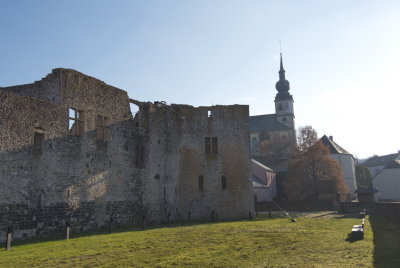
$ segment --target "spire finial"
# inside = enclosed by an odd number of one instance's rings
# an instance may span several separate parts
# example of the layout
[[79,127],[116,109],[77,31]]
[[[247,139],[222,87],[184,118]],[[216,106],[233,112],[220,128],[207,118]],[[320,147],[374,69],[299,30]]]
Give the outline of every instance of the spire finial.
[[279,76],[280,80],[285,80],[285,71],[283,67],[282,53],[280,53],[280,65]]

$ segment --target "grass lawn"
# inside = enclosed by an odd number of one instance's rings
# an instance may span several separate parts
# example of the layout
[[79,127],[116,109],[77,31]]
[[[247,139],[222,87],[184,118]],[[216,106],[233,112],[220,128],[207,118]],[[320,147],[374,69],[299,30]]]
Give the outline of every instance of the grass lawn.
[[[375,267],[385,267],[387,259],[400,265],[399,243],[395,242],[393,251],[389,257],[385,255],[385,242],[381,240],[380,252],[376,252],[375,244],[379,242],[374,238],[370,221],[366,218],[366,232],[364,240],[350,241],[346,238],[353,224],[360,224],[361,220],[348,215],[320,213],[307,215],[297,218],[297,223],[291,223],[285,218],[261,218],[251,221],[224,222],[211,224],[207,223],[154,228],[142,231],[138,230],[121,229],[112,234],[99,234],[79,237],[68,240],[41,241],[33,240],[15,244],[10,252],[0,251],[0,267],[162,267]],[[384,224],[384,220],[374,219],[376,226]],[[399,228],[391,227],[395,234],[399,239]]]

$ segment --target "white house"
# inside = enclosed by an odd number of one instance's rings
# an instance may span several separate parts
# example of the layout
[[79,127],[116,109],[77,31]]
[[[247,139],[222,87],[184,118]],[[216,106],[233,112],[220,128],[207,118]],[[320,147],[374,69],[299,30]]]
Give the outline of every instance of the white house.
[[320,140],[327,146],[330,151],[330,156],[339,163],[344,175],[344,181],[347,186],[349,190],[350,199],[355,199],[356,197],[355,191],[357,188],[355,170],[355,160],[352,154],[347,151],[340,146],[335,142],[333,141],[333,137],[331,136],[328,138],[325,134]]
[[277,194],[276,187],[276,172],[270,168],[255,160],[256,159],[251,159],[251,165],[253,185],[253,193],[255,202],[264,202],[271,201],[275,198]]
[[392,160],[377,174],[373,180],[373,187],[377,189],[378,191],[377,195],[378,201],[391,201],[400,202],[400,160]]
[[393,160],[400,160],[400,151],[397,152],[397,153],[379,156],[375,155],[366,160],[363,164],[363,165],[368,167],[372,176],[373,177],[374,177],[388,164]]

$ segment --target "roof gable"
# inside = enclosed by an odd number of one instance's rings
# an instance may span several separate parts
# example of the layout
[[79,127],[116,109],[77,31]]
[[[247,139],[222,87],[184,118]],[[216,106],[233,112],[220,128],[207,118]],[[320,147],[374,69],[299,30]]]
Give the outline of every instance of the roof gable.
[[325,135],[320,139],[322,143],[326,146],[327,146],[330,151],[331,154],[350,154],[349,152],[340,146],[332,140],[330,139]]
[[261,163],[253,158],[252,157],[251,161],[258,166],[267,171],[273,172],[277,172],[275,171],[271,168]]

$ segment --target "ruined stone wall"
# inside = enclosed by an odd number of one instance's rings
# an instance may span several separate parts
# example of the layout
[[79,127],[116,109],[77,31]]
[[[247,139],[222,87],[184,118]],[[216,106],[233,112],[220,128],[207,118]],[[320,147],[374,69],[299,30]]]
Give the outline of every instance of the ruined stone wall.
[[[81,205],[93,202],[96,209],[87,211],[88,217],[95,219],[95,223],[89,226],[100,226],[105,224],[114,212],[107,209],[107,203],[125,201],[137,205],[126,214],[136,214],[137,220],[142,212],[141,172],[135,166],[135,135],[138,135],[130,112],[127,92],[107,86],[102,82],[71,70],[58,70],[56,78],[53,74],[49,79],[61,81],[57,90],[62,97],[58,103],[39,100],[35,98],[19,96],[5,91],[1,91],[0,120],[2,126],[0,132],[0,160],[2,164],[0,168],[0,186],[3,190],[0,196],[0,204],[18,204],[29,208],[13,215],[30,215],[29,211],[39,211],[35,219],[41,219],[41,210],[46,215],[55,207],[69,207],[71,211],[80,210]],[[84,111],[84,132],[80,135],[72,134],[68,127],[68,111],[70,107]],[[97,140],[96,115],[108,116],[109,120],[110,138],[105,142]],[[0,228],[11,223],[18,229],[31,226],[29,217],[21,219],[2,217]],[[34,133],[38,130],[44,133],[44,139],[39,148],[34,145]],[[25,93],[36,92],[36,85],[32,84],[32,89],[27,88]],[[82,221],[79,228],[88,228],[87,221]],[[48,226],[47,229],[56,228],[58,226]],[[43,222],[36,221],[39,227]],[[32,233],[29,229],[24,233]],[[69,214],[64,210],[64,215]]]
[[[190,211],[191,218],[202,219],[211,219],[213,214],[221,219],[243,218],[248,216],[249,210],[253,209],[250,179],[249,140],[249,125],[248,106],[233,105],[235,106],[224,106],[202,107],[196,109],[192,107],[179,107],[179,112],[183,115],[182,126],[181,151],[179,185],[179,199],[181,216],[186,217]],[[218,153],[207,153],[205,147],[205,137],[214,137],[218,139]],[[199,176],[204,178],[204,190],[199,189]],[[221,181],[223,175],[226,180],[226,187],[224,190]]]
[[[149,159],[146,163],[144,185],[144,205],[152,221],[165,222],[169,219],[178,221],[183,220],[187,221],[189,212],[191,220],[211,220],[213,211],[215,217],[222,219],[235,219],[248,217],[249,210],[253,210],[249,167],[248,106],[219,106],[195,108],[187,105],[173,105],[169,106],[152,104],[148,104],[141,108],[138,114],[140,124],[145,127],[148,134],[146,141],[146,154]],[[205,150],[205,137],[218,138],[218,154],[207,154]],[[204,190],[199,189],[199,175],[204,177]],[[226,177],[226,189],[222,189],[221,180],[222,175]],[[211,117],[207,116],[210,111]]]
[[36,82],[32,84],[21,85],[1,88],[4,90],[9,91],[17,95],[34,97],[40,99],[55,102],[59,102],[61,98],[59,88],[60,90],[61,81],[56,71],[62,69],[54,69],[52,73],[51,73],[41,80]]
[[[103,82],[75,71],[66,69],[56,69],[42,81],[29,85],[0,89],[0,230],[11,224],[16,230],[16,238],[26,238],[37,235],[50,235],[63,229],[67,220],[71,222],[73,229],[80,230],[94,229],[106,225],[111,216],[116,224],[137,224],[144,219],[146,223],[186,220],[189,211],[193,220],[210,219],[212,211],[222,219],[245,218],[253,207],[252,201],[249,166],[248,106],[219,106],[195,108],[187,105],[166,105],[162,103],[144,103],[135,101],[140,109],[133,119],[129,107],[130,99],[125,91],[107,85]],[[106,117],[110,135],[107,139],[99,139],[98,116]],[[205,147],[205,137],[218,138],[218,154],[206,154]],[[71,108],[82,114],[82,132],[76,125],[70,126],[69,121]],[[204,178],[204,191],[199,191],[198,178],[201,174]],[[221,175],[226,177],[226,190],[221,185]]]

